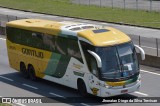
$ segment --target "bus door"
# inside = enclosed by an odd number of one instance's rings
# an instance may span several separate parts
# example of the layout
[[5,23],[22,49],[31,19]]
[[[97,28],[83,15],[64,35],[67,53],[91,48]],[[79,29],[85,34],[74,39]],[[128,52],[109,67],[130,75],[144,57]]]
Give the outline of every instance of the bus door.
[[95,94],[93,95],[98,95],[100,94],[99,79],[98,81],[99,75],[99,71],[97,66],[97,62],[94,56],[89,53],[88,50],[94,50],[94,47],[91,45],[83,41],[80,41],[82,47],[86,62],[86,66],[87,66],[90,72],[88,75],[88,86],[89,84],[90,93]]
[[100,95],[100,88],[99,83],[100,83],[98,78],[99,76],[99,75],[96,59],[94,57],[90,55],[87,59],[87,61],[88,67],[91,73],[92,74],[88,74],[88,82],[91,92],[95,95]]

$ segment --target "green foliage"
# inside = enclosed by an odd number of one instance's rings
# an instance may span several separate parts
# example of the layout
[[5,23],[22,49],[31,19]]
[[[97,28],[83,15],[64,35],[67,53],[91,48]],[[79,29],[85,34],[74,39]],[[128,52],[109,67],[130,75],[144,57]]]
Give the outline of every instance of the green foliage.
[[84,18],[98,20],[110,22],[122,23],[136,25],[151,27],[160,28],[160,13],[158,12],[152,12],[144,11],[138,10],[140,11],[134,10],[125,10],[117,8],[111,9],[113,8],[108,8],[93,6],[82,5],[74,4],[70,3],[70,0],[0,0],[0,5],[3,6],[19,9],[32,11],[35,12],[40,12],[52,14],[56,15],[60,15],[67,16]]
[[0,103],[0,106],[11,106],[13,105],[9,104]]

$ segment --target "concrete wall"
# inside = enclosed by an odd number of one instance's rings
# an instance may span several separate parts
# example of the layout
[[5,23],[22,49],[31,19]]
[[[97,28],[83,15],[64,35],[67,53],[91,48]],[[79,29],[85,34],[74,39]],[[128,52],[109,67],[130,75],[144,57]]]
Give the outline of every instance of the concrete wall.
[[146,53],[146,59],[142,61],[141,58],[140,54],[139,53],[137,54],[139,62],[141,65],[144,65],[153,67],[160,68],[160,57],[148,55]]

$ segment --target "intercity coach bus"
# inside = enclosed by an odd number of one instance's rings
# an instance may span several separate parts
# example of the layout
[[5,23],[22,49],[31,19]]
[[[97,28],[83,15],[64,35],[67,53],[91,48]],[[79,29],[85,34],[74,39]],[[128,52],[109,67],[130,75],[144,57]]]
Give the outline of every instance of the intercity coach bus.
[[127,35],[116,29],[109,27],[102,27],[95,25],[82,23],[66,22],[65,21],[61,22],[52,21],[40,19],[24,19],[12,21],[7,23],[6,31],[7,35],[7,41],[6,39],[9,61],[10,67],[17,70],[21,72],[24,77],[33,80],[37,78],[41,78],[76,89],[84,96],[88,94],[92,94],[101,97],[106,97],[124,94],[133,92],[139,90],[141,83],[140,70],[135,48],[140,51],[142,60],[146,59],[145,58],[145,54],[142,48],[138,46],[133,44],[131,40]]

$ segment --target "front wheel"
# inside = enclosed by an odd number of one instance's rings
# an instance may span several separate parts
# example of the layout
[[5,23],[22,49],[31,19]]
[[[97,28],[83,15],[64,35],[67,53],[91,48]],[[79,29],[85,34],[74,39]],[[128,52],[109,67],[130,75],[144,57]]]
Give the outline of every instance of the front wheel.
[[78,90],[82,96],[86,97],[87,95],[87,91],[86,86],[84,82],[85,81],[79,80],[78,83]]

